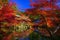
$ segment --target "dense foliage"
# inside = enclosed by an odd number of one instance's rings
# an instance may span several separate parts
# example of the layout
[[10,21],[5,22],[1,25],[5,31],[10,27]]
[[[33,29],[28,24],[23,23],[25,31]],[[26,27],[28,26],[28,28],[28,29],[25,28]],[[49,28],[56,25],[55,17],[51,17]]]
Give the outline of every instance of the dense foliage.
[[30,9],[26,9],[25,12],[20,12],[17,8],[15,3],[9,2],[9,0],[1,0],[0,3],[0,40],[60,40],[60,10],[59,6],[56,5],[57,1],[58,0],[49,0],[51,1],[45,0],[30,0],[31,5],[30,3],[31,8]]

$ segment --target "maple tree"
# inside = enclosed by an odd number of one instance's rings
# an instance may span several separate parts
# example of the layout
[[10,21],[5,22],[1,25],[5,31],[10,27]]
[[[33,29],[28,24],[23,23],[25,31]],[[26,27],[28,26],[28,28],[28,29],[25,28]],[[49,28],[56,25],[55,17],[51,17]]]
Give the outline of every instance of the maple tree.
[[[48,32],[46,32],[46,34],[49,32],[51,37],[53,34],[55,34],[56,32],[59,33],[59,32],[57,32],[57,31],[59,31],[60,28],[59,26],[60,26],[60,12],[58,10],[60,10],[60,8],[56,5],[57,0],[50,0],[49,2],[48,0],[30,0],[31,4],[30,4],[32,8],[31,9],[28,9],[26,10],[26,13],[28,15],[31,16],[32,23],[34,21],[34,23],[33,24],[40,26],[41,27],[48,29],[46,31],[48,31]],[[35,17],[33,17],[33,16],[37,16],[40,15],[39,17],[40,17],[39,19]],[[38,23],[37,22],[35,23],[34,19],[35,20],[38,19]],[[51,34],[51,32],[53,33]],[[33,18],[36,18],[36,19]],[[44,29],[41,29],[44,30]],[[57,13],[57,12],[59,12]],[[39,20],[41,20],[39,21]],[[45,25],[43,26],[43,25]],[[40,30],[40,31],[42,31]],[[58,30],[56,31],[56,30]],[[57,11],[57,12],[56,11]],[[32,16],[31,15],[32,15]],[[43,33],[42,33],[43,34]],[[57,34],[56,34],[57,35]],[[59,35],[59,34],[58,35]]]
[[[24,15],[24,14],[17,14],[17,13],[20,13],[20,11],[16,9],[16,6],[15,3],[12,3],[12,2],[8,2],[8,0],[5,0],[3,1],[3,0],[1,0],[1,8],[0,8],[0,33],[2,33],[1,36],[3,35],[5,37],[1,38],[1,40],[11,40],[12,36],[14,36],[15,37],[17,33],[18,34],[18,36],[22,36],[23,37],[24,35],[27,35],[28,36],[32,32],[32,30],[30,30],[30,22],[32,21],[29,19],[29,17]],[[26,31],[26,30],[29,30],[29,31]],[[13,39],[15,39],[14,37]],[[22,33],[25,33],[25,34]],[[21,32],[23,32],[21,33]],[[28,33],[26,34],[26,33]],[[18,28],[18,29],[17,28]],[[25,31],[25,32],[24,32]],[[20,35],[21,34],[21,35]],[[22,35],[23,35],[23,36]]]
[[[24,37],[23,38],[27,36],[31,36],[30,37],[32,36],[37,38],[30,39],[33,40],[39,40],[39,39],[41,36],[42,35],[43,36],[51,37],[51,40],[52,40],[56,39],[54,37],[54,35],[60,35],[59,32],[60,34],[60,10],[59,6],[56,5],[57,0],[49,0],[51,1],[47,0],[30,0],[31,4],[30,3],[31,8],[30,9],[26,9],[24,13],[22,13],[19,11],[18,10],[16,7],[16,4],[11,2],[8,2],[8,0],[1,0],[0,3],[0,36],[4,36],[4,37],[0,39],[7,40],[11,40],[13,38],[13,40],[14,40],[16,39],[12,37],[17,37],[15,36],[19,37],[17,39],[20,37]],[[36,30],[40,31],[35,33]],[[41,34],[40,36],[40,32]],[[37,35],[38,37],[36,37]],[[4,35],[1,35],[2,34]],[[33,36],[33,34],[34,34],[34,35]]]

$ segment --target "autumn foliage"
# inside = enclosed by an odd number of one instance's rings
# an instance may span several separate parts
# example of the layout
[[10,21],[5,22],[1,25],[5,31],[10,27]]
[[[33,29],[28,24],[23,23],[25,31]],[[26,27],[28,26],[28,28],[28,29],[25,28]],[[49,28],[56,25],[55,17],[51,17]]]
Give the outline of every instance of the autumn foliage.
[[[59,24],[60,18],[59,18],[60,14],[58,13],[57,12],[59,12],[58,10],[60,10],[60,9],[57,8],[60,8],[56,5],[57,0],[50,0],[49,2],[48,0],[35,0],[33,1],[33,0],[31,0],[31,7],[32,7],[32,9],[27,9],[26,12],[28,15],[37,15],[38,14],[38,15],[42,15],[43,17],[42,18],[45,18],[45,20],[48,27],[53,27],[54,26],[55,28],[56,24]],[[54,22],[56,22],[54,23]],[[56,12],[57,11],[57,12]],[[42,23],[43,23],[43,22]],[[39,24],[40,25],[40,24]]]
[[[38,24],[39,27],[42,27],[44,24],[46,27],[43,28],[48,28],[49,30],[52,31],[52,33],[55,33],[57,29],[57,31],[59,31],[58,29],[60,28],[59,26],[60,26],[60,11],[59,10],[60,10],[59,6],[56,5],[57,2],[57,0],[50,0],[49,2],[48,0],[30,0],[31,3],[30,3],[30,5],[32,8],[31,9],[27,9],[26,12],[27,15],[31,16],[32,15],[32,17],[31,20],[33,20],[32,22],[37,19],[34,19],[35,17],[33,17],[33,16],[37,16],[40,15],[39,17],[41,18],[39,18],[40,21],[38,21],[38,23],[36,22],[36,23],[34,23],[36,25]],[[58,33],[60,33],[60,32],[57,32],[57,35],[59,35]],[[54,29],[54,30],[50,30],[50,29]],[[33,20],[34,19],[34,20]],[[58,28],[59,27],[59,28]],[[58,29],[57,28],[58,28]],[[44,29],[43,29],[44,30]]]
[[[26,9],[25,12],[24,11],[21,15],[20,13],[22,13],[18,10],[13,8],[17,5],[11,2],[8,2],[8,0],[3,1],[1,0],[0,5],[1,5],[0,10],[0,33],[4,35],[5,36],[1,39],[6,40],[11,40],[12,36],[16,37],[14,36],[23,37],[30,35],[30,32],[31,34],[34,30],[38,29],[36,30],[40,30],[38,31],[42,34],[40,35],[51,37],[55,36],[52,34],[60,35],[59,32],[60,34],[60,10],[59,6],[56,5],[57,1],[58,0],[49,0],[51,1],[45,0],[30,0],[30,4],[31,8],[30,9]],[[19,13],[19,14],[18,15],[18,13]],[[26,27],[26,28],[25,29],[25,27]],[[11,29],[10,30],[10,28],[11,28]],[[24,28],[24,29],[23,30],[23,28]],[[15,40],[15,39],[14,38],[14,40]]]

